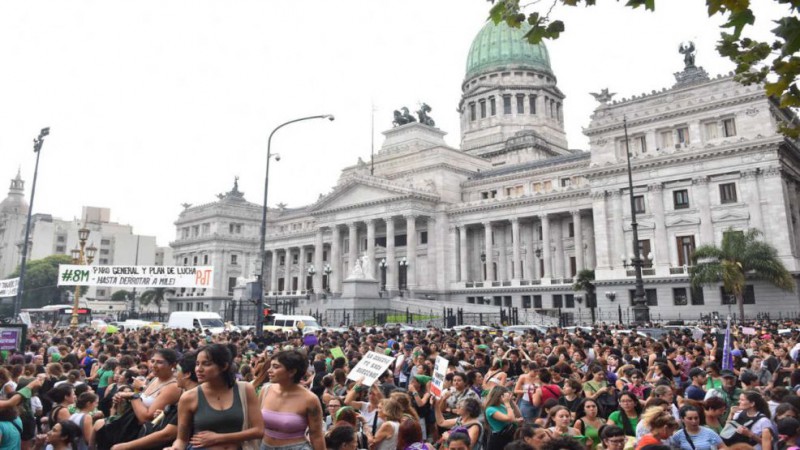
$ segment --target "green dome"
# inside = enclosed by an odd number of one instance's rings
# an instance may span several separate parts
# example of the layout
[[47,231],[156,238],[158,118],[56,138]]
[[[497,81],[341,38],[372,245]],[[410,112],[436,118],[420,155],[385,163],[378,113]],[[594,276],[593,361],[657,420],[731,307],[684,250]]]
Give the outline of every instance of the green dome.
[[484,26],[474,39],[468,53],[466,67],[466,78],[482,73],[500,69],[532,69],[552,74],[548,52],[544,44],[529,44],[524,36],[531,27],[525,23],[519,28],[513,28],[502,22],[496,25],[490,20]]

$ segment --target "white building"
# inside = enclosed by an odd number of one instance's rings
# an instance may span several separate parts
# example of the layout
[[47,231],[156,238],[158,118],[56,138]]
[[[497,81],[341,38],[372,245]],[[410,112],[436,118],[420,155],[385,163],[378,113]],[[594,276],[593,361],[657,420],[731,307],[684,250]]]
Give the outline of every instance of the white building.
[[[110,221],[110,208],[83,207],[80,218],[69,220],[58,219],[49,214],[36,213],[32,217],[29,244],[28,260],[34,260],[57,254],[69,255],[71,250],[79,246],[78,230],[84,226],[90,230],[86,246],[93,245],[98,249],[93,265],[156,265],[157,250],[155,236],[134,235],[132,226]],[[24,182],[18,174],[12,181],[8,197],[0,205],[0,274],[0,279],[5,278],[17,268],[20,262],[22,245],[24,239],[27,204],[24,199]],[[115,289],[106,287],[92,287],[82,290],[83,297],[93,300],[108,300]],[[163,261],[165,257],[172,265],[171,250],[162,248],[159,258]]]
[[[384,279],[380,264],[386,262],[385,287],[391,296],[403,290],[420,297],[579,313],[582,306],[571,286],[575,274],[585,268],[597,270],[599,318],[616,321],[618,311],[631,307],[634,272],[622,262],[632,254],[631,210],[627,179],[623,118],[627,118],[640,248],[648,260],[643,279],[653,318],[697,319],[701,313],[726,312],[730,305],[718,286],[692,291],[687,270],[696,246],[721,242],[723,231],[759,228],[792,274],[800,272],[800,246],[797,229],[800,218],[800,155],[797,142],[790,142],[777,132],[777,125],[793,118],[765,96],[761,86],[741,86],[729,75],[709,79],[703,70],[689,63],[672,87],[614,102],[605,94],[584,133],[591,138],[588,151],[569,150],[563,126],[564,99],[544,45],[531,46],[521,40],[524,31],[488,24],[477,34],[469,53],[459,109],[461,116],[461,149],[450,147],[443,141],[444,131],[418,122],[402,124],[385,132],[385,141],[374,159],[374,176],[364,163],[344,168],[333,191],[307,207],[269,211],[265,289],[270,296],[329,291],[336,297],[356,258],[365,253],[377,279]],[[218,271],[214,294],[193,293],[211,301],[230,298],[232,287],[226,280],[252,275],[257,253],[260,206],[230,196],[235,189],[218,202],[185,210],[176,223],[179,235],[172,245],[178,264],[213,264]],[[745,301],[747,314],[797,312],[799,292],[784,292],[764,282],[750,282]],[[242,224],[241,236],[234,233],[234,222]],[[235,254],[242,269],[229,263]]]

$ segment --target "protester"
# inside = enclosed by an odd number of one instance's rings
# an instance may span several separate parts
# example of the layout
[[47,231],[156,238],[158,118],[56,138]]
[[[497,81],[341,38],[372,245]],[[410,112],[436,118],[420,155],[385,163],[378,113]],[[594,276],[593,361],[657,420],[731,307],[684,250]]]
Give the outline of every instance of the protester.
[[[248,384],[244,384],[244,389],[238,388],[233,367],[233,357],[228,347],[220,344],[212,344],[203,348],[197,356],[196,373],[200,386],[181,395],[178,405],[178,436],[170,449],[175,450],[184,450],[189,443],[196,448],[200,448],[232,444],[238,445],[249,440],[258,439],[264,435],[265,441],[269,438],[264,427],[266,421],[262,421],[254,388]],[[321,414],[318,423],[321,431]],[[245,392],[243,399],[240,390]],[[247,416],[248,423],[244,423]]]

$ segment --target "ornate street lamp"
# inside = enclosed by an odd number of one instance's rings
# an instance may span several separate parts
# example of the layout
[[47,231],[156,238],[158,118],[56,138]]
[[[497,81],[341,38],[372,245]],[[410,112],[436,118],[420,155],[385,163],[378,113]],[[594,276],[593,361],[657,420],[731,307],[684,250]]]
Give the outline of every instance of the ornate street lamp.
[[323,273],[325,276],[325,285],[323,288],[327,293],[331,293],[330,284],[330,275],[333,271],[330,265],[326,264],[323,269]]
[[[79,247],[71,250],[71,255],[73,264],[78,265],[91,265],[96,255],[97,249],[93,244],[86,248],[86,242],[91,231],[85,226],[78,230],[79,243]],[[76,285],[73,303],[70,325],[70,329],[76,329],[78,326],[78,317],[80,290],[80,286]]]
[[400,291],[400,295],[403,296],[403,291],[407,289],[407,278],[408,260],[404,255],[399,262],[399,264],[401,275]]
[[386,277],[387,263],[386,258],[382,258],[382,259],[379,263],[379,267],[381,271],[381,291],[385,291],[386,289]]
[[313,284],[313,280],[315,273],[316,275],[316,270],[313,264],[308,267],[307,272],[308,274],[311,278],[311,287],[306,290],[310,292],[308,293],[314,293]]
[[[258,299],[258,311],[264,311],[264,296],[263,281],[266,277],[265,271],[266,269],[266,228],[269,172],[270,161],[274,156],[277,162],[281,157],[277,154],[273,155],[271,152],[271,139],[276,132],[283,127],[290,124],[302,121],[314,119],[326,119],[333,121],[335,116],[326,114],[327,115],[318,115],[299,118],[282,123],[273,129],[269,136],[266,163],[266,167],[264,193],[264,201],[262,207],[262,218],[260,232],[260,249],[262,264],[261,271],[258,277],[258,282],[261,289],[261,294]],[[256,314],[256,335],[259,337],[263,336],[263,314]]]
[[642,273],[642,269],[644,262],[639,248],[638,229],[638,225],[636,217],[636,209],[632,178],[631,159],[627,128],[627,121],[624,116],[623,120],[625,139],[627,166],[628,184],[631,214],[631,220],[633,247],[633,258],[631,258],[631,264],[634,268],[635,272],[635,284],[634,303],[633,310],[635,323],[642,325],[650,321],[650,315],[643,283]]

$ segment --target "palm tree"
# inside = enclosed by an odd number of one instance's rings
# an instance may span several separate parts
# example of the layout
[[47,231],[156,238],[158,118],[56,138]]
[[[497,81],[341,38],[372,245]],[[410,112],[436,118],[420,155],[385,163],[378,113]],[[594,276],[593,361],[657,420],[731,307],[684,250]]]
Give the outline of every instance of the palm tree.
[[749,229],[745,232],[728,229],[723,235],[721,246],[704,245],[696,249],[693,256],[694,265],[690,269],[691,284],[695,289],[704,285],[714,285],[721,282],[726,291],[734,295],[739,309],[740,320],[744,322],[744,308],[743,299],[747,278],[765,280],[782,289],[790,291],[794,288],[794,280],[777,256],[777,250],[769,244],[758,239],[762,233],[756,229]]
[[596,304],[595,297],[595,291],[596,289],[594,284],[595,276],[595,271],[590,269],[584,269],[577,273],[574,283],[572,287],[573,291],[582,291],[586,292],[586,306],[590,308],[592,325],[595,321],[595,308]]
[[158,309],[159,319],[161,316],[161,308],[166,298],[167,293],[174,293],[174,290],[169,289],[165,288],[155,288],[143,292],[139,298],[140,306],[146,306],[152,303],[156,305]]

